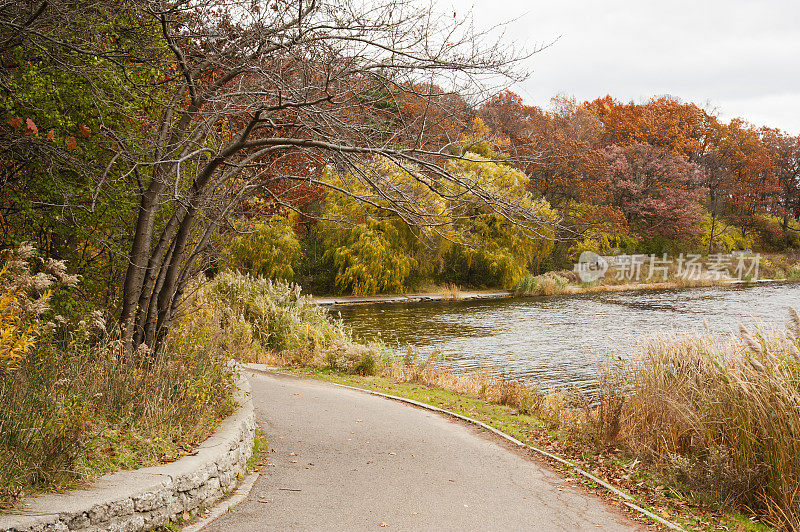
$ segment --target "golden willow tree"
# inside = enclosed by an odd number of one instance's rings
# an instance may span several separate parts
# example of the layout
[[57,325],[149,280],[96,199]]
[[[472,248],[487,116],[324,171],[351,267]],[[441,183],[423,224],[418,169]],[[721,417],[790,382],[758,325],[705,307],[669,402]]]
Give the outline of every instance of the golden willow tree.
[[[445,217],[457,218],[479,212],[502,217],[535,236],[554,223],[499,187],[487,187],[467,174],[450,172],[447,162],[460,156],[458,135],[442,138],[433,146],[427,134],[445,116],[456,122],[447,93],[476,101],[494,79],[516,80],[518,63],[524,57],[474,29],[468,19],[452,13],[437,15],[431,6],[399,0],[381,2],[286,0],[119,0],[115,2],[23,2],[7,10],[4,24],[57,62],[90,78],[103,68],[114,72],[121,90],[109,90],[88,83],[99,106],[127,113],[127,120],[100,122],[96,132],[106,140],[107,160],[91,184],[98,191],[112,180],[128,184],[130,200],[136,203],[119,316],[127,351],[142,345],[157,349],[176,314],[187,283],[202,265],[215,230],[256,193],[290,209],[293,190],[321,188],[359,203],[391,211],[409,225],[436,229]],[[400,187],[372,162],[379,159],[417,183],[419,187]],[[407,192],[421,187],[442,198],[442,202],[422,201]],[[411,96],[416,104],[413,115],[403,111]],[[336,169],[337,180],[326,179],[325,167]]]

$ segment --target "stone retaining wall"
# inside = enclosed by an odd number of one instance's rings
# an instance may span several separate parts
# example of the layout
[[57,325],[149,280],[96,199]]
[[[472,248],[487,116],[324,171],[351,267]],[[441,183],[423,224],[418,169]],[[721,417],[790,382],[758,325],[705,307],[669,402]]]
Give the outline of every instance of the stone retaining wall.
[[238,481],[246,472],[246,465],[253,452],[255,422],[249,384],[245,376],[240,376],[237,397],[238,409],[223,421],[217,431],[197,448],[194,454],[164,465],[114,473],[102,477],[92,484],[92,488],[61,494],[45,494],[29,501],[14,513],[0,516],[0,531],[19,532],[35,532],[75,530],[96,531],[104,530],[121,531],[150,530],[166,524],[188,511],[192,512],[203,506],[209,506],[234,489]]

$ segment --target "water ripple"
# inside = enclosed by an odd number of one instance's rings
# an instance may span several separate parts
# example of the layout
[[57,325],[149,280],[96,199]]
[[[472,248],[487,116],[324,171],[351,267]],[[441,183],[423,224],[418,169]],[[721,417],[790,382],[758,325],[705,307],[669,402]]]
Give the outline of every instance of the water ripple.
[[545,386],[573,385],[591,392],[596,388],[597,360],[610,355],[631,352],[642,336],[665,332],[685,332],[703,330],[705,321],[714,333],[733,334],[740,323],[749,324],[755,322],[782,327],[789,305],[800,309],[800,284],[771,284],[744,287],[623,292],[539,298],[453,302],[428,302],[341,308],[341,316],[358,337],[369,341],[379,336],[390,344],[415,345],[424,356],[434,350],[443,353],[447,365],[461,372],[485,367],[500,375],[529,378]]

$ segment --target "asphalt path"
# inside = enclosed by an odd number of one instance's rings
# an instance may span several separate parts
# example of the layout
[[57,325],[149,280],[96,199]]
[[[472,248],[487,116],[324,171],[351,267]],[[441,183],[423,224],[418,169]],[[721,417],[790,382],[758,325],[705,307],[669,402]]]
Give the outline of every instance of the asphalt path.
[[414,406],[317,381],[285,376],[253,373],[250,378],[256,418],[269,442],[270,452],[249,497],[231,512],[211,523],[203,530],[224,531],[265,530],[582,530],[647,530],[618,509],[552,470],[548,465],[507,444],[484,430]]

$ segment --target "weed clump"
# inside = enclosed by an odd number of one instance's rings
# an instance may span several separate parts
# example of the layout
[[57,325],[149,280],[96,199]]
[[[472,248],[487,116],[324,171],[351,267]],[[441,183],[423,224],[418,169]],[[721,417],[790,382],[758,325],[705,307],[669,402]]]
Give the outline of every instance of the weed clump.
[[552,295],[565,293],[570,281],[563,276],[553,272],[549,272],[544,274],[536,276],[529,274],[522,278],[515,289],[516,295],[524,295],[528,296],[539,295]]

